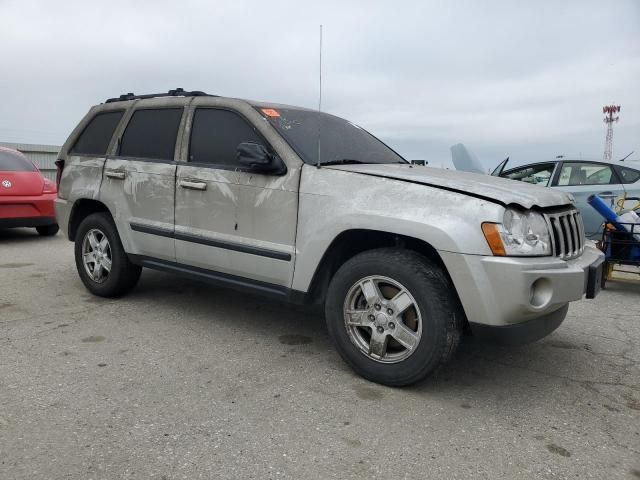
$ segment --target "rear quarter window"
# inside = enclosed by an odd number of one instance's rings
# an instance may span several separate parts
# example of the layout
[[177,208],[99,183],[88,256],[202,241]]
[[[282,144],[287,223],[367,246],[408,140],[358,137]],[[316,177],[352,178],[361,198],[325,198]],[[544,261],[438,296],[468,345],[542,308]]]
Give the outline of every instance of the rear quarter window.
[[0,171],[37,171],[37,168],[28,160],[21,155],[14,152],[0,150]]
[[634,183],[640,179],[640,171],[625,167],[618,167],[618,170],[623,183],[625,184]]
[[108,112],[98,113],[87,125],[78,138],[71,150],[71,154],[86,155],[94,155],[99,156],[106,155],[109,144],[117,126],[125,111],[112,111]]

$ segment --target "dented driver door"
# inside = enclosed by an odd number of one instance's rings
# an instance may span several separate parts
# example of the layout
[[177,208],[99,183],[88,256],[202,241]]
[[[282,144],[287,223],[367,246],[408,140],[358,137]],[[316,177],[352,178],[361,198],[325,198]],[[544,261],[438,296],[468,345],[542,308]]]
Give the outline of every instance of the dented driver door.
[[237,146],[243,142],[267,143],[242,114],[225,107],[194,107],[187,126],[187,161],[178,166],[176,182],[175,233],[177,262],[227,275],[231,281],[235,277],[270,285],[290,286],[293,269],[296,218],[297,212],[297,193],[287,190],[287,176],[256,175],[246,171],[237,161]]

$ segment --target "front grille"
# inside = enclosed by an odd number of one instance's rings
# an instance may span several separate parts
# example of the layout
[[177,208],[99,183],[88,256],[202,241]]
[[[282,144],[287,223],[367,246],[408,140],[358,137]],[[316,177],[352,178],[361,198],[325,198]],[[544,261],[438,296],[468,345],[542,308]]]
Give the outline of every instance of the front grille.
[[544,215],[550,233],[552,249],[552,255],[565,259],[569,259],[579,256],[583,253],[585,242],[585,234],[582,219],[579,211],[575,210],[570,210],[554,213],[545,213]]

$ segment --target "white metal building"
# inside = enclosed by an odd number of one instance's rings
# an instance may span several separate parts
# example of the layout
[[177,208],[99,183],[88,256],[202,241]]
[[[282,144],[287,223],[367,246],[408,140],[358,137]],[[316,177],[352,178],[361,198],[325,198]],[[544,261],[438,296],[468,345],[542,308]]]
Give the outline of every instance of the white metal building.
[[56,167],[54,162],[56,161],[61,147],[52,145],[28,144],[4,142],[0,142],[0,146],[12,148],[21,152],[28,158],[36,164],[45,177],[55,181],[56,173]]

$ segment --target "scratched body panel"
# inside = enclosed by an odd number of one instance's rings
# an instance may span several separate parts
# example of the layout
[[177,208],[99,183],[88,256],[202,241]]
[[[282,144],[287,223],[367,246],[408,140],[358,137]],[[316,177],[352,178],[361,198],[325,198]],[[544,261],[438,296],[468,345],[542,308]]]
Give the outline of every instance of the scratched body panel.
[[[174,227],[174,186],[176,166],[174,163],[159,163],[119,158],[108,158],[105,165],[105,172],[99,199],[110,209],[126,250],[130,253],[155,257],[175,261],[174,240],[167,236],[152,235],[131,229],[131,225],[136,225],[155,228],[171,233]],[[124,178],[109,178],[109,172],[123,172]]]
[[[183,161],[178,168],[176,183],[176,234],[193,235],[204,241],[210,240],[223,242],[230,245],[260,249],[291,257],[286,260],[177,239],[176,244],[177,262],[283,286],[291,287],[295,254],[295,241],[298,204],[298,190],[301,160],[263,118],[246,102],[234,99],[203,97],[196,98],[191,102],[183,136],[182,151],[180,157]],[[260,133],[287,165],[287,171],[282,175],[273,175],[207,166],[190,165],[187,160],[193,113],[196,108],[218,108],[231,110],[238,113]],[[193,179],[207,183],[206,190],[183,189],[180,184],[185,180]]]
[[[176,182],[176,221],[175,228],[176,234],[187,234],[206,240],[233,241],[235,237],[234,229],[237,219],[238,196],[236,182],[237,172],[220,170],[183,164],[178,167]],[[210,269],[214,267],[218,271],[226,273],[234,273],[234,263],[229,251],[204,244],[179,239],[175,240],[176,248],[176,258],[179,263]],[[192,180],[206,184],[205,190],[195,190],[182,187],[182,182]]]
[[298,191],[286,188],[287,178],[283,177],[272,177],[246,173],[242,173],[238,187],[239,199],[239,209],[238,234],[242,240],[249,242],[260,248],[265,248],[289,254],[292,259],[287,261],[263,257],[258,257],[252,260],[252,266],[245,265],[246,271],[261,275],[253,278],[291,287],[295,257],[295,242],[298,202]]
[[[58,187],[58,198],[54,203],[59,225],[64,233],[68,234],[69,221],[76,202],[86,199],[97,200],[99,195],[106,155],[76,155],[71,151],[79,136],[97,112],[126,111],[128,104],[120,105],[111,104],[109,105],[100,105],[92,107],[74,129],[61,148],[58,160],[64,162],[65,167],[62,173]],[[114,149],[117,142],[114,136],[107,148],[107,154]],[[120,126],[124,123],[124,119],[120,119]]]
[[[500,222],[505,208],[496,203],[441,189],[391,179],[356,174],[335,168],[304,166],[300,190],[300,206],[297,242],[298,258],[293,286],[297,290],[306,291],[322,256],[332,242],[340,233],[352,229],[376,230],[404,235],[423,240],[433,246],[436,250],[461,252],[479,255],[491,255],[488,244],[477,241],[482,222]],[[422,171],[425,167],[413,167]]]
[[543,207],[572,206],[572,197],[563,191],[549,190],[542,194],[540,187],[526,183],[522,183],[515,188],[511,180],[474,173],[428,167],[420,168],[404,164],[391,164],[381,165],[367,164],[363,165],[337,166],[332,168],[341,169],[364,174],[400,179],[425,185],[431,185],[443,189],[448,189],[481,197],[493,199],[505,205],[514,204],[528,209],[535,207]]
[[[120,157],[118,148],[130,119],[138,109],[161,108],[181,108],[185,110],[184,102],[178,98],[153,98],[142,103],[138,100],[124,103],[129,107],[114,136],[116,140],[111,147],[111,154],[107,159],[104,170],[100,199],[109,209],[118,229],[125,250],[129,253],[154,257],[175,262],[175,246],[173,238],[166,236],[153,235],[132,229],[131,224],[154,228],[172,234],[174,227],[174,215],[176,159],[181,150],[182,143],[181,132],[184,127],[185,115],[183,114],[178,130],[173,158],[159,161],[154,160]],[[108,176],[114,172],[124,172],[124,178]]]
[[73,200],[77,199],[86,198],[93,199],[97,198],[102,178],[102,173],[105,161],[105,157],[95,157],[87,156],[69,155],[67,159],[68,170],[69,172],[65,184],[65,191],[66,197]]

